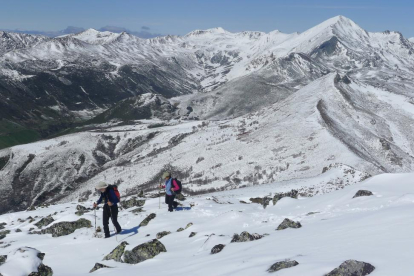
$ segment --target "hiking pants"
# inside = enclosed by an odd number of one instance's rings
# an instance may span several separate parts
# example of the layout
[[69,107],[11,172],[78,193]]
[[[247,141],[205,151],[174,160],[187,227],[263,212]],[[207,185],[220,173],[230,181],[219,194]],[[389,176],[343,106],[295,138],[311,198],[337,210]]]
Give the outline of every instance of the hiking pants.
[[106,237],[110,237],[109,224],[110,217],[115,227],[117,232],[119,232],[122,230],[117,220],[118,214],[118,206],[116,205],[114,205],[110,207],[109,205],[105,204],[103,208],[103,225],[105,236]]
[[173,210],[173,209],[177,208],[178,204],[175,200],[174,202],[175,196],[176,195],[166,195],[165,198],[165,203],[168,204],[168,211],[172,212]]

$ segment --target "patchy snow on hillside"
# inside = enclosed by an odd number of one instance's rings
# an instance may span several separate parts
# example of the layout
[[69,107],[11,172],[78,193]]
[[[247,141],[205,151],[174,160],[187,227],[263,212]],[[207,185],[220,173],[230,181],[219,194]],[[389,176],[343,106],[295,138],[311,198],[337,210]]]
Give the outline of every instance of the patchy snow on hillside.
[[[133,208],[120,211],[119,220],[124,232],[108,239],[94,237],[94,212],[88,211],[79,217],[75,215],[77,202],[40,207],[35,210],[1,215],[0,221],[9,232],[1,241],[0,255],[7,255],[7,260],[0,267],[0,271],[4,276],[27,275],[28,268],[34,270],[37,265],[35,256],[20,256],[15,253],[17,249],[31,247],[45,253],[43,263],[53,269],[54,275],[87,275],[97,262],[113,268],[102,268],[94,274],[105,275],[121,274],[126,275],[193,275],[268,275],[267,271],[274,263],[288,259],[297,261],[298,265],[278,271],[277,275],[300,275],[319,276],[328,273],[345,261],[351,259],[368,263],[376,267],[372,275],[411,275],[410,256],[414,255],[414,242],[412,238],[414,193],[412,182],[413,174],[382,174],[343,189],[311,197],[300,196],[296,199],[288,197],[280,198],[274,206],[271,200],[267,207],[251,202],[249,198],[266,197],[273,198],[277,193],[290,191],[301,186],[311,186],[321,182],[320,178],[292,181],[285,183],[276,183],[191,197],[181,202],[185,206],[194,205],[191,210],[169,213],[164,203],[159,207],[159,198],[147,198],[141,213],[132,213]],[[161,252],[153,258],[133,265],[112,260],[101,260],[123,241],[127,242],[126,251],[155,238],[158,232],[170,231],[168,235],[158,239],[165,247],[166,252]],[[53,237],[49,234],[28,234],[39,229],[33,224],[50,215],[55,221],[41,229],[45,229],[60,222],[75,221],[81,218],[91,221],[92,228],[83,227],[68,235]],[[244,232],[263,235],[261,239],[245,242],[231,242],[234,234]],[[300,228],[275,229],[287,218],[301,224]],[[152,212],[157,216],[146,226],[137,226]],[[225,246],[221,252],[211,255],[211,249],[220,243]],[[97,213],[97,225],[102,226],[101,209]],[[354,197],[359,190],[366,190],[365,196]],[[80,204],[88,208],[93,204],[91,200]],[[177,232],[180,227],[184,230]]]

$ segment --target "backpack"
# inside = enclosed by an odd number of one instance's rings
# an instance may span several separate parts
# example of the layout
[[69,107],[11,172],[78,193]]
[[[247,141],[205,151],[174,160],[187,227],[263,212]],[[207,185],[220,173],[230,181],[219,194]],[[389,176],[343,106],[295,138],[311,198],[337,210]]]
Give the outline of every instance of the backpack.
[[179,182],[179,180],[175,178],[171,181],[174,181],[175,180],[179,188],[179,190],[173,192],[176,194],[181,194],[182,190],[182,184],[180,180]]
[[108,189],[112,189],[114,192],[119,201],[120,201],[121,197],[120,198],[120,194],[118,190],[117,185],[113,184],[115,185],[108,185],[107,189],[108,187]]

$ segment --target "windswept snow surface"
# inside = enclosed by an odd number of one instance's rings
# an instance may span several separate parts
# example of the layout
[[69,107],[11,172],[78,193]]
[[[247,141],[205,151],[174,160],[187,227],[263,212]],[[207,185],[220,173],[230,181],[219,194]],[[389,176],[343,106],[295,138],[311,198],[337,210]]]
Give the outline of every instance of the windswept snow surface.
[[[26,267],[11,267],[13,252],[18,248],[28,246],[46,253],[43,263],[51,267],[57,276],[87,275],[97,261],[113,268],[103,268],[94,273],[98,275],[227,275],[268,275],[267,269],[275,262],[290,259],[299,262],[298,266],[278,271],[277,275],[296,275],[318,276],[326,274],[348,259],[368,262],[376,267],[373,276],[411,275],[412,268],[411,257],[414,253],[414,242],[412,238],[414,197],[413,174],[382,174],[341,190],[313,197],[283,198],[275,206],[271,204],[265,209],[256,203],[242,204],[240,200],[248,202],[251,197],[271,195],[275,193],[322,182],[317,178],[270,184],[192,197],[183,202],[185,206],[196,203],[190,211],[168,213],[164,203],[159,210],[159,199],[147,199],[144,206],[145,212],[134,216],[129,209],[120,211],[119,220],[124,232],[116,237],[105,239],[93,238],[94,228],[83,228],[67,236],[53,238],[49,235],[28,235],[28,229],[41,218],[51,214],[56,221],[72,221],[80,218],[74,215],[77,202],[61,204],[35,210],[1,215],[0,222],[7,222],[6,229],[12,231],[2,242],[11,246],[0,248],[0,255],[8,255],[9,259],[0,268],[0,272],[5,276],[25,275],[23,271]],[[128,241],[127,250],[152,239],[160,231],[171,231],[171,234],[160,239],[167,249],[167,253],[161,253],[154,258],[135,265],[101,260],[122,241]],[[268,235],[259,240],[242,243],[230,243],[233,234],[243,231]],[[300,222],[303,228],[295,229],[275,230],[285,218]],[[138,228],[139,223],[151,212],[157,215],[147,226]],[[373,196],[352,198],[359,189],[373,191]],[[217,243],[226,245],[222,252],[211,256],[210,251]],[[33,223],[21,222],[16,219],[25,219],[29,216],[39,216]],[[93,211],[81,216],[94,223]],[[184,227],[191,221],[194,225],[181,232],[176,232],[177,228]],[[101,214],[99,210],[97,224],[102,225]],[[89,208],[93,200],[82,204]],[[190,232],[197,232],[196,236],[189,238]],[[22,229],[20,233],[14,232],[18,228]],[[15,272],[20,269],[21,275]]]

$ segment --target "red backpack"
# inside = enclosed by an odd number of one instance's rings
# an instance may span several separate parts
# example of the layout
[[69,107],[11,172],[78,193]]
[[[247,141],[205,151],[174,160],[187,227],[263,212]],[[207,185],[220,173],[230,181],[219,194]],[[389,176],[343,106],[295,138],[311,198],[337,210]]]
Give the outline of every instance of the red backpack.
[[115,185],[108,185],[107,189],[108,187],[108,189],[112,189],[114,192],[119,201],[120,201],[121,197],[120,198],[120,194],[118,190],[117,185],[113,184]]

